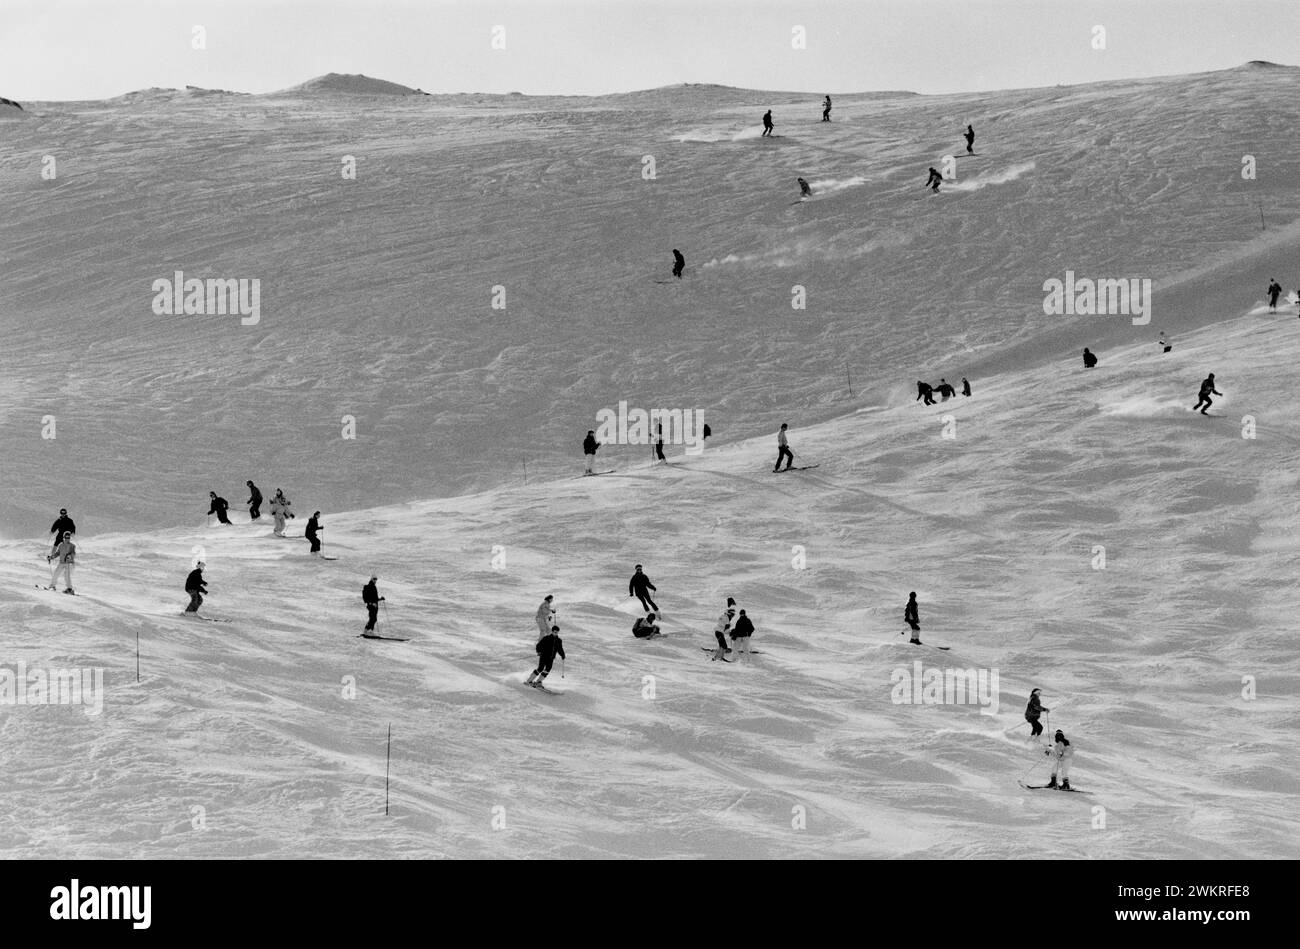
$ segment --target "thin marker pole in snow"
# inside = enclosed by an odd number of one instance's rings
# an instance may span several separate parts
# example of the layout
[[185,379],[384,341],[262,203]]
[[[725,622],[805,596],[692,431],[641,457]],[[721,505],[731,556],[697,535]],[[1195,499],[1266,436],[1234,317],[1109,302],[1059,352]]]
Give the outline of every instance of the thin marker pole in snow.
[[523,461],[523,468],[524,484],[526,485],[527,481],[526,466],[526,457],[524,457],[522,461]]
[[137,683],[140,679],[139,644],[139,631],[137,628],[136,633],[136,663]]
[[1259,206],[1261,222],[1261,229],[1266,230],[1262,208],[1262,201],[1263,200],[1259,201]]
[[846,363],[846,377],[848,381],[849,396],[851,400],[853,397],[853,393],[851,381],[851,375],[848,367]]
[[388,727],[388,732],[386,758],[385,791],[385,815],[389,815],[389,780],[391,756],[391,722]]

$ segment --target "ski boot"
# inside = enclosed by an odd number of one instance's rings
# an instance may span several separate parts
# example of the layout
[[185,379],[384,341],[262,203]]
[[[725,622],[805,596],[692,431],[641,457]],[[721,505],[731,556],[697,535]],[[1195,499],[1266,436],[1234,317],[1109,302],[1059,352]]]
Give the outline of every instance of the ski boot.
[[1053,774],[1049,782],[1046,786],[1048,788],[1058,788],[1057,777]]
[[75,595],[75,591],[70,587],[62,591],[66,594],[73,595]]
[[1072,790],[1072,789],[1067,778],[1062,780],[1059,790],[1068,791]]

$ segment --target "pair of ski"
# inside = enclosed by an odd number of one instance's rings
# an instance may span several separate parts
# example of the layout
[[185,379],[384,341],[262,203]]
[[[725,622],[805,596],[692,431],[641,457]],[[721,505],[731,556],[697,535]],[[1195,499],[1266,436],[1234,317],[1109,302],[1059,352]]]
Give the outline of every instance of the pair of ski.
[[797,471],[808,470],[819,467],[819,463],[814,465],[802,466],[794,466],[781,469],[773,469],[773,473],[778,473],[788,471]]
[[[707,653],[718,653],[718,646],[701,646],[701,650]],[[733,662],[733,659],[727,659],[724,655],[722,656],[715,657],[725,662]],[[761,650],[746,650],[750,654],[763,654]],[[732,652],[732,650],[728,650],[728,652]]]
[[560,695],[564,693],[557,692],[548,688],[539,682],[535,682],[531,683],[526,681],[521,684],[525,687],[551,695]]
[[1076,793],[1089,794],[1090,792],[1071,787],[1072,788],[1062,788],[1058,786],[1046,785],[1028,785],[1021,781],[1018,784],[1025,789],[1050,789],[1064,791],[1071,793]]
[[394,637],[364,633],[359,635],[355,638],[363,638],[375,640],[403,642],[409,642],[410,638]]
[[209,622],[229,623],[233,620],[226,618],[217,618],[201,616],[193,612],[183,611],[180,615],[183,617]]
[[[56,587],[52,586],[42,586],[39,584],[35,584],[35,587],[39,589],[58,591]],[[69,588],[62,591],[60,591],[70,595],[75,595],[75,592]]]

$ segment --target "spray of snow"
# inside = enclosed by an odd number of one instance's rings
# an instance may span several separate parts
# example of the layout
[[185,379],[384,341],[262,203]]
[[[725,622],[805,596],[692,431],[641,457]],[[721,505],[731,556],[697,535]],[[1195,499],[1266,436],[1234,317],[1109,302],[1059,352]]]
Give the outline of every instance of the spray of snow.
[[988,186],[1006,183],[1013,181],[1034,170],[1037,165],[1034,161],[1013,165],[1000,172],[974,178],[961,179],[951,182],[946,182],[942,185],[943,190],[967,192],[976,191]]

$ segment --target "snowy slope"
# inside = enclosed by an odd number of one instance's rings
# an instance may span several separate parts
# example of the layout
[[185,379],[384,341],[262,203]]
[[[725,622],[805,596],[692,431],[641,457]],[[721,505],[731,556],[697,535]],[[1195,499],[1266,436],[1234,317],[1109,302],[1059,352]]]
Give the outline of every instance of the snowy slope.
[[[1300,319],[1266,315],[1259,299],[1269,278],[1296,285],[1296,159],[1257,131],[1295,123],[1295,71],[1244,69],[1195,77],[964,97],[836,97],[835,124],[786,117],[774,102],[681,113],[490,96],[474,109],[422,97],[379,106],[275,96],[36,106],[0,166],[7,202],[0,238],[11,272],[0,290],[3,477],[0,555],[1,665],[105,668],[105,711],[0,706],[9,806],[0,822],[0,852],[17,856],[837,856],[1296,857],[1300,850],[1284,747],[1297,726],[1294,458]],[[613,475],[574,479],[576,446],[598,409],[618,403],[703,406],[716,434],[705,456],[651,470],[644,448],[602,448]],[[148,282],[175,270],[264,277],[264,323],[153,317]],[[300,517],[325,509],[328,564],[240,517],[224,530],[201,527],[207,489],[234,500],[245,477],[288,490]],[[1066,271],[1157,279],[1155,319],[1044,317],[1041,282]],[[892,704],[890,674],[924,664],[1000,671],[999,710]],[[1015,780],[1035,766],[1020,711],[1033,686],[1078,748],[1074,778],[1092,797],[1021,791]],[[61,503],[82,523],[77,599],[35,588],[45,571],[42,532]],[[569,658],[549,697],[519,686],[532,661],[532,611],[554,592]],[[760,656],[725,666],[700,651],[728,594],[754,615]],[[625,581],[638,561],[658,584],[667,637],[634,642]],[[967,120],[976,122],[979,154],[938,197],[919,186]],[[359,588],[373,570],[405,644],[361,641]],[[210,624],[181,618],[181,582],[198,545],[208,562]],[[971,378],[975,396],[926,409],[913,401],[915,378]],[[919,591],[926,639],[952,651],[907,646],[899,618],[908,589]],[[772,475],[773,429],[785,419],[806,472]],[[1210,419],[1189,412],[1198,382],[1212,370],[1225,394]],[[393,817],[383,818],[384,734],[393,723]],[[756,116],[771,105],[782,139],[748,141]],[[688,280],[662,285],[674,245],[687,253]],[[31,155],[61,155],[58,182],[40,182]],[[337,181],[339,155],[360,155],[360,181]],[[336,438],[343,413],[359,417],[357,443]],[[808,312],[788,309],[793,283],[809,287]],[[1260,180],[1239,179],[1245,151],[1258,155]],[[493,284],[509,288],[505,313],[487,307]],[[44,413],[60,418],[54,442],[38,439]],[[657,155],[659,181],[640,180],[645,153]],[[1102,356],[1097,370],[1080,368],[1082,345]],[[796,204],[798,174],[820,193]],[[1257,678],[1258,699],[1242,700],[1242,676]]]

